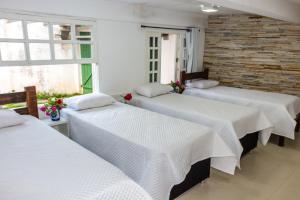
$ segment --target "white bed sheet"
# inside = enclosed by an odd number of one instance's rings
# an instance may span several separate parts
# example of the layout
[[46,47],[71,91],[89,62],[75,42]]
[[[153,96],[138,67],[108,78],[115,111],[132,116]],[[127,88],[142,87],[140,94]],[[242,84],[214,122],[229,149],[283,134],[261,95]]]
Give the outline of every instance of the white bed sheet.
[[[262,113],[255,109],[244,107],[234,105],[190,96],[172,93],[150,98],[139,95],[135,95],[130,103],[133,105],[170,116],[179,118],[204,125],[211,128],[222,137],[222,138],[228,145],[235,154],[237,160],[240,160],[243,149],[239,139],[250,133],[252,133],[260,131],[260,142],[265,145],[269,140],[272,130],[272,125]],[[239,162],[236,167],[240,167]]]
[[76,111],[65,109],[63,114],[69,119],[70,132],[71,138],[83,146],[105,159],[119,168],[139,184],[155,199],[168,199],[172,187],[182,182],[193,164],[211,157],[212,167],[233,174],[237,160],[230,149],[221,138],[210,129],[197,124],[173,118],[131,106],[120,103],[112,104],[114,105],[93,109],[89,109],[84,111]]
[[0,200],[15,200],[19,199],[26,200],[123,200],[150,200],[151,198],[144,190],[130,179],[121,171],[107,162],[70,140],[53,129],[47,126],[42,122],[30,116],[25,116],[26,123],[22,125],[0,129]]
[[264,113],[272,123],[274,127],[273,133],[282,136],[292,139],[296,138],[295,137],[295,129],[296,123],[295,118],[300,112],[300,98],[296,96],[289,95],[276,93],[253,90],[222,86],[217,86],[217,87],[206,89],[188,88],[183,94],[206,98],[221,101],[255,108],[260,110],[264,112]]

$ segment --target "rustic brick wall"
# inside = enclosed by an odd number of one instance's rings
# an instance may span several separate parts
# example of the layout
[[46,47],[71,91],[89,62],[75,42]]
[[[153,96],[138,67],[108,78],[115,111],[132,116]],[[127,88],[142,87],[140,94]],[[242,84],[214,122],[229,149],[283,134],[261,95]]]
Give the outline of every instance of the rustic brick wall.
[[206,31],[206,39],[204,61],[204,66],[210,68],[210,78],[218,80],[225,85],[243,88],[247,88],[284,93],[297,95],[300,96],[300,24],[294,24],[265,17],[253,15],[229,15],[227,16],[213,16],[208,18],[208,27]]

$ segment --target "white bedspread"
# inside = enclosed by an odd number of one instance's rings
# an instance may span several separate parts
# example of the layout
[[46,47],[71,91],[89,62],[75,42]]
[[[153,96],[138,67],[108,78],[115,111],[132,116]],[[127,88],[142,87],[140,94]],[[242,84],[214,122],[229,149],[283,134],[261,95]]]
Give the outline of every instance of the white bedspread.
[[152,199],[144,190],[130,179],[121,171],[107,162],[68,139],[53,129],[48,127],[42,122],[30,116],[26,116],[26,124],[8,128],[0,129],[0,199],[3,200],[146,200]]
[[[249,133],[252,133],[260,131],[260,141],[264,144],[266,144],[271,134],[272,129],[272,125],[262,113],[255,109],[233,105],[231,104],[184,95],[176,94],[167,94],[151,98],[138,95],[135,95],[131,103],[136,106],[160,113],[194,122],[204,125],[211,128],[222,137],[223,140],[228,144],[238,160],[240,159],[243,149],[239,139],[245,136]],[[240,167],[239,162],[236,166]]]
[[296,115],[300,113],[300,97],[290,95],[275,93],[244,89],[222,86],[212,88],[208,89],[201,89],[191,88],[186,90],[184,94],[212,99],[245,106],[256,108],[264,112],[264,113],[272,123],[274,126],[274,132],[275,134],[287,137],[294,140],[295,135],[294,131],[295,129],[296,123],[295,119]]
[[208,158],[212,157],[212,166],[220,170],[233,174],[236,162],[234,155],[221,138],[210,129],[197,124],[173,118],[131,106],[119,103],[109,106],[81,111],[76,111],[65,109],[64,113],[67,117],[69,121],[71,138],[93,152],[99,155],[119,168],[139,184],[155,199],[167,200],[173,186],[182,182],[193,164]]

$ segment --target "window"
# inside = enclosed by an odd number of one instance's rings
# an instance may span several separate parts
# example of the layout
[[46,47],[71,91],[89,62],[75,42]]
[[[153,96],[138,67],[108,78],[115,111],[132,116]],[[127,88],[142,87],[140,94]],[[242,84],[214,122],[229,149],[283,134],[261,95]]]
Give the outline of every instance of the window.
[[[16,17],[8,17],[0,15],[0,66],[20,66],[45,65],[63,64],[86,63],[96,63],[95,50],[95,22],[91,21],[65,20],[51,20],[47,18],[36,17],[24,15],[24,16],[17,15]],[[89,49],[88,56],[82,54],[82,48]]]
[[96,22],[89,19],[84,19],[80,20],[68,17],[40,15],[34,15],[31,13],[24,13],[20,14],[12,13],[0,13],[0,93],[23,90],[23,86],[34,85],[37,87],[38,93],[47,94],[70,94],[89,93],[93,91],[93,82],[98,80],[97,74],[98,74],[96,65],[97,61],[96,44]]

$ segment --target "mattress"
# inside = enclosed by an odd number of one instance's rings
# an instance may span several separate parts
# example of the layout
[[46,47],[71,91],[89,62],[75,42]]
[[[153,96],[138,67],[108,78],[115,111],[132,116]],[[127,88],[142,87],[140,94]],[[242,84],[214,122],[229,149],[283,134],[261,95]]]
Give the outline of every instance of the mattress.
[[[240,160],[243,150],[243,148],[239,140],[250,133],[260,132],[260,141],[264,144],[268,143],[272,130],[272,125],[262,113],[255,109],[244,107],[234,105],[190,96],[172,93],[150,98],[138,95],[135,95],[130,103],[136,106],[167,115],[197,123],[211,128],[222,138],[235,154],[237,160]],[[239,162],[236,167],[240,167]]]
[[212,167],[233,174],[237,162],[234,155],[230,149],[221,138],[210,129],[197,124],[181,120],[120,103],[112,104],[114,105],[80,111],[75,111],[65,108],[63,114],[69,119],[70,135],[72,139],[116,166],[124,172],[141,186],[155,199],[168,199],[172,187],[182,182],[189,171],[192,165],[207,158],[211,158],[212,163]]
[[202,89],[190,88],[185,91],[184,94],[202,97],[235,104],[256,108],[264,112],[264,113],[272,123],[274,127],[273,133],[282,136],[292,139],[296,138],[295,137],[296,116],[300,113],[300,98],[296,96],[289,95],[276,93],[259,91],[255,90],[244,89],[222,86],[218,86],[213,88],[207,89]]
[[0,200],[15,200],[19,199],[26,200],[119,200],[150,200],[151,198],[144,190],[118,169],[102,159],[67,138],[37,119],[29,116],[25,116],[26,120],[25,124],[7,128],[0,129],[0,156],[1,160],[0,169]]

